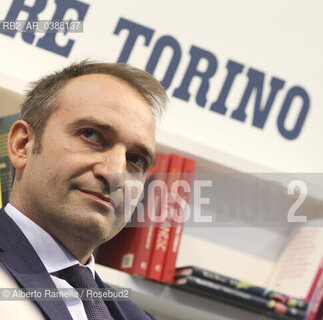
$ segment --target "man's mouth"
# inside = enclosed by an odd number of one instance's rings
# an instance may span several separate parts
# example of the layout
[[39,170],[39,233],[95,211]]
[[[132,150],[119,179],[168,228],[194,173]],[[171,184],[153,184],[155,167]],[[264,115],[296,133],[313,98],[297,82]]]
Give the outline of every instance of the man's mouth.
[[105,206],[109,206],[111,208],[115,209],[115,205],[113,200],[110,197],[103,194],[99,192],[91,191],[92,190],[76,189],[85,195],[93,200],[101,203],[105,205]]

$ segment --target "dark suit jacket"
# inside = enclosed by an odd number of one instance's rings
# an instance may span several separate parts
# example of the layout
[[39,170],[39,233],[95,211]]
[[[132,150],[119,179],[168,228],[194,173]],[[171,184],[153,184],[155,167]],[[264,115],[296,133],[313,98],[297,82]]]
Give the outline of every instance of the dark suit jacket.
[[[56,288],[56,287],[49,274],[35,251],[25,236],[13,220],[5,213],[4,209],[0,209],[0,262],[1,266],[6,268],[22,288]],[[144,312],[130,300],[110,300],[105,302],[115,320],[150,320],[155,318],[149,314]],[[73,320],[63,300],[55,301],[50,301],[37,301],[35,302],[46,317],[52,320]],[[111,288],[104,283],[96,273],[96,280],[99,287],[104,288],[104,287]]]

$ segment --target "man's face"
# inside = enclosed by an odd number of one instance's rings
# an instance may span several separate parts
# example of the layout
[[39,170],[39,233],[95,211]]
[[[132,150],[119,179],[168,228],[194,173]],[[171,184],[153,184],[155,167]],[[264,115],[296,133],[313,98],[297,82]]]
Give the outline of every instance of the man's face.
[[124,174],[132,179],[138,180],[143,183],[148,170],[152,165],[155,149],[155,129],[153,117],[148,105],[140,94],[127,83],[108,75],[94,74],[79,77],[69,81],[59,94],[57,110],[50,116],[41,140],[42,148],[40,154],[31,154],[24,169],[22,183],[26,214],[31,215],[38,224],[58,239],[67,234],[72,238],[92,241],[96,239],[99,244],[112,238],[125,225],[123,178]]

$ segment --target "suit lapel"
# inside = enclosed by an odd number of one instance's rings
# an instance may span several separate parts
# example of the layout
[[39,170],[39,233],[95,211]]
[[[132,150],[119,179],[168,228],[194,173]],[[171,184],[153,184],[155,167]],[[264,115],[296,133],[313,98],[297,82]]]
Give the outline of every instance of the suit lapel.
[[[9,216],[8,216],[2,208],[0,211],[0,260],[14,277],[21,287],[28,288],[51,288],[56,289],[55,285],[43,264],[33,248],[27,239],[19,228]],[[45,314],[52,320],[73,320],[63,300],[55,301],[41,301],[36,301],[36,302]]]

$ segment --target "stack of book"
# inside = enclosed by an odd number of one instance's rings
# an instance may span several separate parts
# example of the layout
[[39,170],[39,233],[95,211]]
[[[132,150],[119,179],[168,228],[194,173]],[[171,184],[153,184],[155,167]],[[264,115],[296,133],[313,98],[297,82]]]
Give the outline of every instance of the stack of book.
[[232,278],[200,268],[192,266],[177,268],[174,287],[183,290],[191,292],[212,299],[218,300],[240,307],[267,315],[283,319],[304,319],[306,310],[308,306],[307,301],[301,299],[289,297],[281,293],[272,291]]
[[97,258],[98,263],[132,274],[139,275],[150,279],[167,283],[173,283],[174,279],[176,261],[185,219],[185,214],[188,204],[195,167],[195,160],[176,154],[171,154],[157,153],[155,166],[150,171],[145,185],[143,205],[143,212],[139,212],[139,206],[128,224],[119,234],[99,248]]
[[[322,320],[323,288],[323,230],[322,225],[323,219],[320,218],[309,221],[303,224],[294,225],[292,231],[283,235],[285,237],[280,236],[278,246],[277,241],[267,242],[265,249],[268,250],[275,249],[276,255],[270,259],[265,259],[262,257],[233,249],[222,245],[186,235],[183,236],[178,262],[178,267],[195,265],[206,270],[210,270],[234,279],[243,279],[259,287],[267,288],[267,293],[278,292],[285,293],[280,297],[281,301],[285,303],[286,297],[295,297],[308,303],[305,316],[307,320]],[[260,296],[259,292],[253,288],[252,292],[242,292]],[[302,310],[299,306],[290,304],[286,306]],[[263,291],[260,290],[262,298],[268,299],[268,295],[263,296]],[[238,281],[242,287],[244,282]]]

